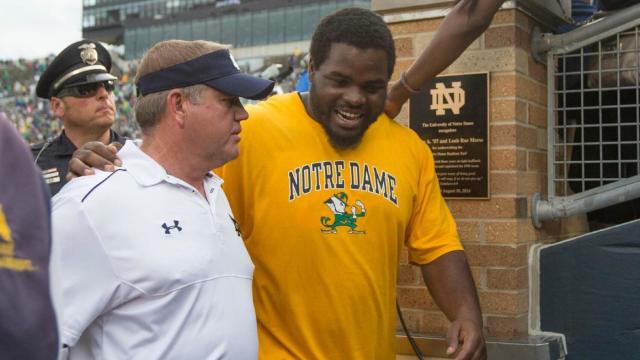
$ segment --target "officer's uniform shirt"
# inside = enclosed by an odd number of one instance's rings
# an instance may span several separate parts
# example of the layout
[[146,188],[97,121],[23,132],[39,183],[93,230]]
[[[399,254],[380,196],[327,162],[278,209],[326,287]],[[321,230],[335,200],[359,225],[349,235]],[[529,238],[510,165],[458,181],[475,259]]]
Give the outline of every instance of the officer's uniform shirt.
[[125,166],[112,173],[101,172],[74,180],[53,198],[53,237],[63,296],[63,309],[58,309],[61,316],[61,341],[71,347],[70,359],[257,359],[257,331],[252,295],[253,265],[246,250],[225,195],[221,188],[222,180],[214,174],[207,175],[203,182],[207,200],[189,184],[169,174],[131,141],[127,141],[119,155]]
[[[41,170],[46,182],[49,186],[52,197],[67,183],[66,176],[68,169],[68,165],[73,153],[77,148],[70,140],[63,131],[60,135],[47,142],[36,144],[31,147],[33,156]],[[115,132],[111,130],[109,143],[116,141],[124,144],[126,139]]]

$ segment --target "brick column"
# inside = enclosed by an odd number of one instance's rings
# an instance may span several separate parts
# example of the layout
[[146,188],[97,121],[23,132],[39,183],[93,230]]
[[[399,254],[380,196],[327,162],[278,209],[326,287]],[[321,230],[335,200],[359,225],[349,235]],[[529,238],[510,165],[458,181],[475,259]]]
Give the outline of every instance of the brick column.
[[[536,231],[532,225],[528,203],[533,192],[546,192],[546,68],[534,61],[530,53],[530,40],[535,21],[518,9],[505,9],[497,13],[490,28],[459,57],[443,74],[458,74],[485,71],[490,72],[490,200],[448,200],[449,205],[457,222],[460,234],[468,256],[479,293],[487,334],[490,338],[507,339],[526,336],[528,327],[528,269],[527,256],[530,245],[541,240],[544,235]],[[445,333],[448,321],[433,302],[423,284],[419,269],[408,264],[405,253],[400,268],[398,283],[398,298],[409,327],[415,333],[440,336]],[[392,23],[390,27],[396,41],[398,59],[392,80],[396,81],[401,71],[405,70],[433,37],[434,32],[442,20],[438,18]],[[405,105],[397,120],[407,126],[409,119],[409,105]]]

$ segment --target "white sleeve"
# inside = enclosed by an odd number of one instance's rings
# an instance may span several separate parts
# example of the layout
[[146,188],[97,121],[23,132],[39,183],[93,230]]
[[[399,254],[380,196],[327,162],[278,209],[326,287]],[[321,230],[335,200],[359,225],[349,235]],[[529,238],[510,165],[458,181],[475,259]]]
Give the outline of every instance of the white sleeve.
[[92,225],[80,201],[71,197],[65,197],[55,202],[52,214],[53,251],[52,272],[56,278],[52,285],[54,294],[59,294],[56,309],[61,330],[60,337],[61,342],[69,346],[74,346],[85,330],[101,315],[124,301],[123,294],[118,292],[122,289],[121,282],[114,273],[113,268],[102,245],[98,234]]

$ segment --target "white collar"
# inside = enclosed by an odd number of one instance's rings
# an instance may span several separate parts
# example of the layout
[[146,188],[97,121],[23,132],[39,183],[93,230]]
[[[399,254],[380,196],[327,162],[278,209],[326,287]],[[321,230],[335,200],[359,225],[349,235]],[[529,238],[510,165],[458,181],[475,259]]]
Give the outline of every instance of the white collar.
[[[139,185],[144,186],[152,186],[164,181],[174,184],[186,185],[186,182],[176,177],[171,175],[157,162],[137,146],[135,142],[131,140],[127,140],[124,146],[117,154],[123,162],[122,168],[127,170]],[[205,182],[212,182],[212,186],[220,186],[224,181],[210,170],[204,178]]]

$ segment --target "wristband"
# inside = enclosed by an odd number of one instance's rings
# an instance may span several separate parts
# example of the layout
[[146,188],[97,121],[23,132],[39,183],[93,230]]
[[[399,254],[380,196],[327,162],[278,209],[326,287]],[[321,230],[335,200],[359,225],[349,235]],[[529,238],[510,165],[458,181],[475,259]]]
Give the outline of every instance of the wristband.
[[401,74],[400,78],[400,82],[401,84],[404,88],[408,92],[413,95],[417,94],[421,91],[419,90],[413,89],[413,88],[409,86],[406,80],[406,73],[404,70]]

